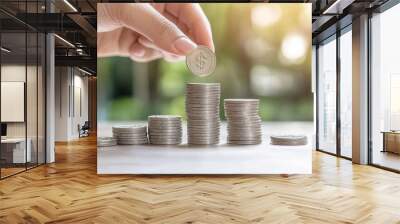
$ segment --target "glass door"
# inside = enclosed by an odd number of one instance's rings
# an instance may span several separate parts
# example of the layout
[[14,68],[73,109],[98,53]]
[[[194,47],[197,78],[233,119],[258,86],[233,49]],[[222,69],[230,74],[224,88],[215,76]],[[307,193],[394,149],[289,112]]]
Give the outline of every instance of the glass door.
[[351,26],[349,26],[341,31],[340,42],[340,107],[340,155],[344,157],[351,158],[352,156],[352,35]]
[[[0,45],[1,49],[0,60],[0,91],[1,99],[0,112],[1,133],[0,156],[0,179],[10,176],[45,163],[45,86],[45,65],[46,55],[45,48],[46,40],[44,34],[22,22],[15,20],[13,17],[0,12]],[[15,10],[22,15],[27,12],[30,13],[43,13],[44,8],[38,7],[43,5],[44,1],[34,1],[32,2],[19,2]],[[0,6],[16,3],[10,2],[1,2]]]
[[31,161],[30,141],[27,141],[26,93],[27,87],[26,83],[27,79],[27,68],[26,63],[27,59],[26,44],[27,39],[25,30],[22,32],[2,32],[1,37],[1,92],[1,123],[2,127],[1,146],[1,177],[6,177],[26,170],[26,164]]
[[330,153],[336,154],[336,125],[336,79],[337,75],[336,70],[336,34],[324,42],[320,44],[317,51],[318,56],[318,84],[318,124],[318,149]]
[[370,119],[371,123],[370,128],[371,147],[370,152],[370,162],[374,165],[393,170],[400,171],[400,102],[399,98],[400,94],[400,64],[398,58],[398,52],[400,52],[400,46],[398,41],[400,38],[400,32],[396,28],[400,19],[400,3],[381,13],[374,14],[371,20],[371,54],[371,65],[372,69],[371,74],[371,78]]

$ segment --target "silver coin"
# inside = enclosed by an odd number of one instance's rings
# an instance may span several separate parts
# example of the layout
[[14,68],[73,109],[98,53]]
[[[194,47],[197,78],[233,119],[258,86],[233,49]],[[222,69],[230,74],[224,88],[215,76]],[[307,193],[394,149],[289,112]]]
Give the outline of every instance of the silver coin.
[[153,123],[151,122],[158,123],[179,123],[181,122],[181,118],[177,119],[160,119],[150,118],[149,117],[148,122]]
[[148,130],[154,128],[168,128],[172,129],[173,128],[177,128],[182,126],[182,123],[181,122],[177,123],[169,122],[171,123],[165,122],[166,123],[161,122],[159,123],[149,123]]
[[157,124],[160,123],[173,124],[177,124],[181,123],[181,119],[148,119],[148,123],[152,124],[151,123]]
[[188,83],[186,90],[186,98],[185,105],[187,116],[187,128],[188,144],[205,145],[213,145],[219,143],[220,127],[220,96],[221,92],[219,83]]
[[251,115],[244,113],[234,113],[236,114],[229,113],[225,113],[225,117],[227,121],[232,120],[232,121],[241,120],[261,120],[261,117],[256,115]]
[[173,130],[180,129],[182,128],[182,124],[153,124],[149,125],[148,131],[153,130]]
[[97,142],[106,142],[115,141],[115,138],[111,137],[98,137],[97,140]]
[[261,123],[262,121],[263,120],[259,117],[240,116],[229,116],[225,118],[228,123]]
[[204,130],[215,131],[220,129],[220,126],[218,125],[188,125],[188,130],[186,131],[197,130]]
[[228,144],[258,144],[262,142],[262,120],[259,114],[259,99],[224,99],[224,111],[227,122],[227,128],[228,132],[227,139]]
[[180,133],[178,134],[154,134],[149,136],[149,138],[161,138],[159,139],[164,138],[164,139],[171,138],[181,138],[182,136],[182,134]]
[[132,136],[145,135],[147,134],[147,130],[141,130],[143,131],[131,132],[119,132],[113,131],[113,133],[112,131],[113,135],[122,136]]
[[110,147],[115,146],[118,144],[116,143],[111,143],[109,144],[97,144],[97,147]]
[[194,113],[188,114],[188,122],[191,121],[204,121],[210,123],[216,122],[220,120],[219,118],[219,114],[215,113],[211,113],[203,112],[205,113],[197,112],[199,113]]
[[112,130],[119,131],[130,131],[146,129],[146,125],[121,125],[117,126],[114,126],[113,125]]
[[182,131],[182,126],[152,126],[154,127],[150,127],[148,131],[150,133],[172,133],[170,132],[174,133],[180,131]]
[[97,146],[100,147],[109,147],[117,145],[117,140],[115,138],[111,137],[98,137],[97,140]]
[[247,141],[260,139],[262,138],[262,134],[256,134],[258,135],[239,136],[234,136],[228,135],[228,138],[226,139],[231,140],[244,141],[249,140]]
[[114,138],[118,139],[125,138],[143,138],[147,137],[147,134],[133,135],[122,135],[120,134],[116,135],[115,133]]
[[181,116],[177,115],[151,115],[147,117],[150,119],[181,119]]
[[215,133],[204,132],[204,133],[197,132],[197,133],[190,132],[189,134],[188,132],[188,138],[215,138],[219,137],[219,132]]
[[186,56],[186,62],[187,66],[192,73],[199,76],[205,76],[209,75],[215,70],[216,64],[216,57],[213,51],[207,47],[205,46],[199,45],[198,47],[191,52]]
[[216,99],[211,100],[209,99],[201,99],[195,98],[197,99],[189,99],[185,102],[185,106],[189,107],[192,106],[197,106],[202,105],[210,107],[221,104],[220,103],[220,100]]
[[131,129],[119,130],[117,129],[111,131],[114,133],[145,133],[147,129],[147,127],[145,128],[135,129]]
[[220,89],[220,83],[187,83],[186,86],[186,88],[192,88],[190,89],[201,88],[216,88]]
[[117,143],[117,141],[114,141],[110,142],[101,142],[97,143],[97,146],[101,146],[105,145],[106,146],[110,145],[110,146],[118,144]]
[[206,132],[213,133],[219,132],[220,128],[219,126],[215,127],[209,126],[211,127],[203,126],[198,126],[200,127],[193,126],[189,126],[187,132],[190,133],[202,133]]
[[285,136],[271,136],[271,144],[276,145],[305,145],[308,143],[307,138],[307,136],[299,135],[287,135]]
[[259,103],[259,99],[224,99],[224,102],[229,103]]
[[147,139],[146,141],[118,141],[118,145],[135,145],[146,144],[148,143]]
[[262,143],[261,139],[260,141],[229,141],[226,143],[233,145],[255,145],[260,144]]
[[256,131],[261,131],[262,129],[261,125],[250,125],[246,124],[233,126],[229,124],[228,125],[227,129],[231,131],[242,132],[250,131],[252,132],[258,130]]
[[146,136],[141,137],[143,136],[138,137],[140,136],[136,137],[119,137],[118,136],[117,141],[122,140],[141,140],[149,138]]
[[171,135],[167,136],[163,135],[153,135],[148,137],[150,138],[148,139],[180,139],[183,137],[180,135]]
[[228,138],[227,142],[244,142],[242,143],[247,142],[262,142],[262,138],[246,139],[230,139]]
[[118,145],[120,142],[145,142],[149,140],[146,138],[144,139],[118,139],[117,141]]
[[227,130],[234,131],[249,131],[258,130],[262,130],[262,129],[261,125],[254,125],[248,124],[238,125],[234,126],[230,124],[228,124]]
[[203,146],[210,145],[215,145],[219,144],[219,141],[188,141],[188,144],[191,145],[205,145]]
[[176,145],[181,144],[182,141],[178,140],[175,140],[171,141],[150,141],[149,144],[158,145]]
[[134,132],[113,132],[113,135],[116,136],[137,136],[146,135],[147,133],[147,129],[146,131]]
[[220,98],[220,96],[221,90],[218,88],[205,88],[201,87],[199,88],[186,88],[185,95],[189,98]]
[[201,125],[197,125],[189,124],[188,127],[189,130],[187,131],[193,130],[197,130],[195,129],[202,130],[216,130],[220,128],[221,127],[217,124],[211,124],[205,125],[207,124]]

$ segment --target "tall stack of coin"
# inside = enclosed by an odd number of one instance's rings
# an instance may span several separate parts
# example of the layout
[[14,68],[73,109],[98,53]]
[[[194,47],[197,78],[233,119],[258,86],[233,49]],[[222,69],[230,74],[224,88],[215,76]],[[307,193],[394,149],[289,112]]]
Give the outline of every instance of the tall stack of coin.
[[188,121],[187,133],[188,137],[188,144],[201,145],[213,145],[219,143],[220,125],[219,109],[220,101],[220,83],[188,83],[186,87],[186,109]]
[[112,127],[113,136],[116,140],[117,138],[117,143],[123,145],[148,144],[147,131],[147,126],[145,125],[118,125],[120,126],[116,126]]
[[227,120],[228,132],[228,138],[227,140],[229,144],[260,144],[262,140],[261,118],[259,115],[259,99],[225,99],[224,104],[225,116]]
[[153,115],[148,117],[148,126],[149,140],[151,144],[164,145],[173,145],[180,144],[182,140],[182,125],[181,116],[169,115]]

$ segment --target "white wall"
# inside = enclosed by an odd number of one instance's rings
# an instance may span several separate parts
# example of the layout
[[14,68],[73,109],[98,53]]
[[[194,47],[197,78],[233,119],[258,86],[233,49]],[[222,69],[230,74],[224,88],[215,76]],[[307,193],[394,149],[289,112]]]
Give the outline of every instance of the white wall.
[[[69,67],[56,67],[56,75],[55,108],[55,141],[67,141],[79,138],[78,124],[83,125],[88,119],[88,78],[84,76],[79,70]],[[80,104],[82,112],[80,114]]]

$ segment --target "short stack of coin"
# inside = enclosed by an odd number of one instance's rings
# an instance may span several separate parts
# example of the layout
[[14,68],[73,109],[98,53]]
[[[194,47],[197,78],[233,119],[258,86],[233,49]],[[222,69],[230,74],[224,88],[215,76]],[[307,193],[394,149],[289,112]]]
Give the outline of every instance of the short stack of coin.
[[116,126],[112,127],[113,136],[116,140],[117,138],[117,143],[121,145],[131,145],[146,144],[148,143],[147,132],[147,126],[145,125],[118,125],[120,126]]
[[221,88],[219,83],[188,83],[186,87],[186,110],[188,122],[187,127],[188,144],[199,145],[214,145],[219,143],[220,125],[219,109]]
[[182,139],[182,123],[181,116],[171,115],[153,115],[148,117],[148,128],[149,138],[150,144],[163,145],[176,145],[181,143]]
[[97,140],[97,146],[100,147],[109,147],[117,145],[117,140],[115,138],[111,137],[98,137]]
[[271,136],[271,144],[274,145],[286,145],[290,146],[303,145],[307,145],[307,136],[299,135],[286,135],[282,136]]
[[225,116],[227,120],[228,131],[228,135],[227,140],[228,144],[260,144],[262,140],[262,135],[261,118],[259,115],[259,99],[225,99],[224,104]]

